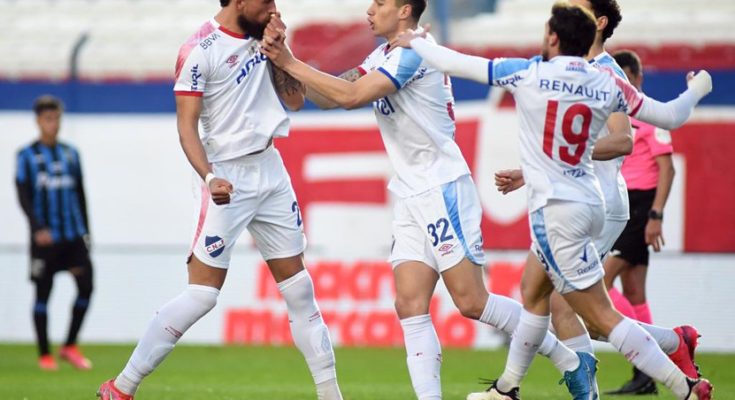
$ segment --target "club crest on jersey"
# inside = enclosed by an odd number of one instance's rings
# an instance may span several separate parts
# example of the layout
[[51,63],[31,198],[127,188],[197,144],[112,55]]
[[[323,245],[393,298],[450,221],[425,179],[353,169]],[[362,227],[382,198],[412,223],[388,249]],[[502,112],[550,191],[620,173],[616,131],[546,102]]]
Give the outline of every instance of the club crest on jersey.
[[226,64],[231,68],[235,67],[238,60],[238,55],[234,54],[233,54],[226,60]]
[[568,63],[566,67],[566,71],[571,71],[582,72],[586,73],[585,67],[585,63],[577,61],[572,61]]
[[222,254],[225,248],[225,244],[223,239],[218,236],[205,236],[205,250],[211,257],[215,258]]
[[238,85],[244,80],[257,65],[266,61],[267,57],[258,51],[258,52],[246,62],[236,80]]

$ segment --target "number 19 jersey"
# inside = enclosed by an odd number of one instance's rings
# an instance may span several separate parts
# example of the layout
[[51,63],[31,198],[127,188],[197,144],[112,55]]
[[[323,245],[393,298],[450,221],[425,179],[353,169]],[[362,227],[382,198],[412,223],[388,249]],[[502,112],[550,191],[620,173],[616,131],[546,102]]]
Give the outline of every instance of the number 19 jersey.
[[488,64],[489,82],[494,85],[504,87],[514,95],[519,115],[522,169],[528,189],[530,213],[544,206],[552,199],[581,202],[593,205],[604,205],[604,198],[592,162],[591,155],[594,144],[609,115],[614,112],[636,113],[643,101],[642,96],[631,85],[607,71],[597,70],[581,57],[559,56],[544,62],[540,57],[529,60],[523,59],[495,59]]

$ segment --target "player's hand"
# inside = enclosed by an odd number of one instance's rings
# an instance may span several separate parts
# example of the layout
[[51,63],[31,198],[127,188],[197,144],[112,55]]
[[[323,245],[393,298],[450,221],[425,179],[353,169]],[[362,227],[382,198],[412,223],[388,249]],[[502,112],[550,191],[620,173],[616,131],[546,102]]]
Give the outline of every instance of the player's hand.
[[665,245],[664,239],[662,235],[662,220],[649,219],[646,225],[645,230],[645,238],[646,244],[652,246],[655,252],[660,252],[661,248]]
[[700,70],[698,73],[690,72],[687,75],[687,83],[688,87],[696,92],[700,98],[705,96],[710,93],[713,89],[712,77],[708,72],[704,70]]
[[278,41],[272,37],[265,35],[261,44],[261,52],[269,58],[274,65],[283,69],[285,66],[294,61],[294,57],[288,45],[284,42]]
[[40,247],[47,247],[53,245],[53,238],[49,229],[40,229],[33,234],[33,238],[36,245]]
[[209,188],[212,199],[215,204],[220,205],[229,204],[231,199],[231,195],[233,192],[233,187],[231,183],[224,179],[215,177],[210,180],[209,184]]
[[515,169],[513,170],[503,170],[496,172],[495,177],[495,183],[498,189],[496,189],[504,194],[504,195],[516,190],[523,186],[525,183],[521,169]]
[[284,42],[286,38],[285,32],[286,30],[286,24],[282,21],[280,12],[270,13],[270,18],[267,26],[264,32],[264,36],[268,36],[274,39],[274,40]]
[[398,47],[411,48],[410,42],[414,39],[419,37],[424,38],[426,37],[431,28],[430,24],[425,24],[423,28],[420,27],[414,31],[414,30],[409,29],[406,31],[402,32],[390,42],[390,47]]

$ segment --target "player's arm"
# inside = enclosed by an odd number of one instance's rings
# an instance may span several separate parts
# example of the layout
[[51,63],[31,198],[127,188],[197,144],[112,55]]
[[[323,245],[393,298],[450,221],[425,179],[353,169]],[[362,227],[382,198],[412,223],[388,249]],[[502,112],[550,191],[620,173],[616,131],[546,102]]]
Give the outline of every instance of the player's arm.
[[25,155],[21,152],[17,157],[16,188],[18,197],[21,207],[29,222],[31,232],[33,233],[46,228],[35,215],[33,205],[33,195],[34,191],[31,178],[29,174],[30,169],[28,164],[32,161]]
[[411,48],[430,65],[442,72],[453,76],[472,80],[486,84],[490,83],[491,60],[481,57],[467,55],[433,43],[425,39],[425,31],[416,31],[408,30],[400,35],[393,43],[398,46],[406,48]]
[[80,209],[83,219],[83,221],[87,229],[88,235],[91,233],[91,230],[89,222],[87,206],[86,197],[83,181],[83,176],[80,157],[78,151],[74,150],[74,154],[76,163],[75,177],[76,185],[76,192],[79,202]]
[[616,77],[618,84],[621,88],[621,95],[625,97],[626,108],[629,115],[658,127],[669,130],[678,128],[686,122],[694,108],[701,99],[712,91],[712,78],[706,71],[701,71],[695,75],[690,73],[687,77],[688,89],[675,99],[665,103],[653,99],[637,92],[632,85]]
[[200,177],[208,184],[212,199],[217,205],[230,203],[230,194],[233,189],[232,185],[225,179],[214,177],[212,169],[208,161],[206,153],[199,137],[198,128],[198,123],[201,112],[202,104],[202,100],[201,96],[191,95],[176,95],[177,124],[181,146],[189,162]]
[[292,111],[298,111],[303,107],[305,98],[305,87],[301,82],[294,78],[284,71],[276,66],[271,64],[273,76],[274,86],[279,97],[287,108]]
[[[659,172],[655,196],[651,209],[662,215],[673,183],[675,171],[671,154],[663,154],[655,157]],[[664,244],[662,233],[662,219],[649,219],[645,229],[645,237],[646,243],[653,246],[654,251],[658,252]]]
[[262,51],[272,62],[316,92],[330,101],[345,109],[354,109],[396,92],[398,89],[391,79],[381,72],[373,71],[353,82],[349,82],[343,79],[322,72],[295,58],[286,44],[269,36],[264,36],[262,43]]
[[[321,109],[332,109],[341,107],[335,102],[330,100],[312,88],[307,87],[306,92],[306,97],[315,104]],[[338,78],[345,80],[349,82],[355,82],[363,75],[359,68],[354,68],[345,72],[338,76]]]
[[593,149],[592,155],[592,159],[602,161],[614,159],[623,156],[631,154],[633,146],[632,130],[628,116],[625,113],[617,112],[610,115],[607,122],[607,126],[609,134],[596,142]]

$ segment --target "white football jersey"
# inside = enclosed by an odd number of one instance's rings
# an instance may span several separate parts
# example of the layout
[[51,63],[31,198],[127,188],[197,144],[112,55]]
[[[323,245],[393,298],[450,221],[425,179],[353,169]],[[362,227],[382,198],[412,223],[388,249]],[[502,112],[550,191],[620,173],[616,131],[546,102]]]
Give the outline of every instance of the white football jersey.
[[597,69],[580,57],[558,56],[547,62],[542,61],[540,57],[532,59],[492,59],[488,65],[489,81],[494,85],[503,87],[513,93],[519,114],[522,170],[528,189],[530,213],[544,206],[551,199],[574,201],[603,206],[604,200],[591,158],[592,149],[600,131],[611,113],[619,111],[634,115],[643,103],[643,96],[628,83],[608,71]]
[[[449,77],[425,63],[412,49],[398,48],[389,48],[387,44],[383,44],[373,51],[359,67],[363,75],[375,69],[386,75],[395,85],[398,91],[373,103],[375,113],[385,148],[396,174],[390,182],[387,188],[400,197],[411,196],[451,181],[470,173],[469,169],[458,146],[454,140],[455,130],[453,107],[454,103]],[[433,42],[431,35],[426,38]]]
[[[621,221],[627,221],[629,218],[629,203],[626,183],[622,174],[621,169],[624,157],[619,157],[615,159],[603,161],[593,161],[595,172],[598,177],[606,203],[606,219]],[[589,62],[594,66],[601,69],[607,69],[614,73],[622,79],[628,82],[627,77],[611,55],[604,51]],[[598,139],[610,135],[606,123],[601,130]]]
[[176,81],[174,89],[176,95],[202,96],[202,101],[200,137],[210,163],[223,161],[264,149],[272,137],[288,136],[289,120],[274,88],[271,73],[270,61],[259,52],[259,43],[251,37],[237,34],[224,29],[213,19],[204,24],[180,49],[176,67]]

